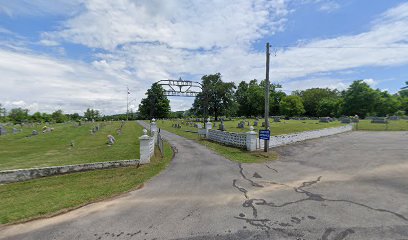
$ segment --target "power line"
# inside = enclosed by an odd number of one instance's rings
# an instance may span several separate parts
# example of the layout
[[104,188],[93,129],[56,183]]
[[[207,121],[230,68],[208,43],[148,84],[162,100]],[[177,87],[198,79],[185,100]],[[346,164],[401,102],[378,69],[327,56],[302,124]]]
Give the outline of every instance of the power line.
[[408,47],[408,46],[331,46],[323,47],[316,46],[318,47],[308,46],[292,46],[289,45],[285,46],[273,46],[275,49],[280,48],[284,49],[284,48],[303,49],[407,49]]

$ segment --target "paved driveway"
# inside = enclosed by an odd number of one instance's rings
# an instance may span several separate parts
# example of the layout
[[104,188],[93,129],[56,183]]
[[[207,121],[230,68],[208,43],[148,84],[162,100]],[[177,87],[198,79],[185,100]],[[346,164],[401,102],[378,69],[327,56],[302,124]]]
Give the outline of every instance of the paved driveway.
[[207,239],[311,239],[332,240],[355,239],[408,239],[408,132],[353,132],[310,141],[279,148],[281,160],[262,164],[239,164],[231,162],[202,147],[194,142],[163,131],[164,136],[173,144],[178,151],[174,160],[168,169],[148,183],[143,188],[116,199],[93,204],[56,217],[0,228],[0,238],[11,239]]

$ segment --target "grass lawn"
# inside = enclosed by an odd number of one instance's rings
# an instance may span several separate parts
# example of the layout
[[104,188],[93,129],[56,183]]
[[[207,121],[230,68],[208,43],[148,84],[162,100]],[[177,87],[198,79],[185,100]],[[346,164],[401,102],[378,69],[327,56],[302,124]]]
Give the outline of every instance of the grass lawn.
[[371,120],[361,120],[355,128],[358,130],[369,131],[408,131],[408,120],[400,119],[402,120],[392,121],[388,121],[388,124],[371,123]]
[[[124,125],[121,136],[116,132],[120,126],[121,122],[101,123],[88,123],[78,127],[71,124],[54,124],[50,126],[56,129],[52,132],[44,133],[41,132],[41,126],[29,127],[26,125],[21,133],[13,134],[10,128],[8,130],[9,134],[0,136],[0,170],[53,166],[72,164],[88,163],[104,161],[138,159],[139,157],[139,142],[138,137],[142,135],[142,129],[136,122],[128,122]],[[113,135],[116,139],[116,143],[112,146],[107,146],[107,134]],[[89,131],[98,124],[103,127],[93,135]],[[31,136],[31,132],[35,129],[40,133],[36,136]],[[74,141],[74,147],[71,147],[71,141]]]
[[165,153],[162,159],[158,151],[156,157],[152,159],[150,164],[140,166],[139,168],[135,167],[130,167],[91,171],[43,178],[23,182],[0,185],[0,224],[13,223],[43,216],[52,215],[72,209],[96,201],[104,199],[138,188],[146,181],[150,179],[168,166],[173,156],[173,152],[169,144],[165,142]]
[[[225,157],[231,160],[244,163],[256,163],[274,160],[277,158],[276,152],[272,151],[265,153],[261,151],[251,152],[239,149],[200,139],[197,134],[192,132],[186,132],[186,130],[193,131],[197,131],[197,129],[183,124],[181,129],[173,128],[172,123],[181,123],[181,121],[159,120],[157,123],[158,127],[181,136],[194,140]],[[291,120],[281,120],[283,121],[278,123],[272,122],[271,125],[271,131],[272,135],[278,135],[325,128],[341,126],[342,124],[338,122],[326,123],[320,123],[316,120],[307,120],[303,121]],[[236,119],[232,121],[225,121],[224,124],[227,131],[234,132],[249,132],[249,126],[247,126],[243,129],[236,127],[241,120]],[[255,120],[251,118],[250,122],[251,126]],[[262,124],[262,120],[259,121],[259,127]],[[221,124],[217,121],[217,128]],[[256,126],[255,131],[260,129]]]

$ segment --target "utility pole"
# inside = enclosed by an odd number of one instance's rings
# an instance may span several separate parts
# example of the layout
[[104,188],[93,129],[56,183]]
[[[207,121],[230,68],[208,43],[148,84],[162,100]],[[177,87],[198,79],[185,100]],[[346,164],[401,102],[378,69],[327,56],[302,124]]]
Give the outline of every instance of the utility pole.
[[[269,130],[270,129],[269,122],[269,102],[270,88],[269,75],[270,55],[270,49],[269,51],[270,46],[269,42],[267,43],[266,44],[266,74],[265,93],[265,130]],[[264,140],[264,152],[268,152],[269,146],[269,140]]]
[[128,85],[127,88],[127,92],[126,90],[127,100],[127,106],[126,117],[126,121],[128,121],[128,114],[129,110],[128,112],[129,105],[129,101],[128,98],[130,93],[129,90]]

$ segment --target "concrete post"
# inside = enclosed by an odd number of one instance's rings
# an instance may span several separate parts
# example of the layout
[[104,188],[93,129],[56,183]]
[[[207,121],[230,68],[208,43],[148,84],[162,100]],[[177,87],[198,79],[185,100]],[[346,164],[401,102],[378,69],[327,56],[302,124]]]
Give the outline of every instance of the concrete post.
[[207,138],[208,134],[208,133],[211,128],[212,130],[212,123],[210,122],[210,118],[208,118],[206,123],[205,124],[205,134]]
[[256,151],[256,146],[257,134],[254,130],[253,132],[254,128],[252,125],[250,128],[250,131],[246,133],[246,149],[249,151]]
[[151,137],[147,135],[147,131],[148,130],[144,129],[143,130],[144,136],[143,134],[140,138],[139,136],[140,146],[140,164],[145,164],[150,163],[150,156],[151,158],[149,146],[151,139]]
[[153,118],[150,125],[150,131],[153,132],[153,131],[157,132],[158,128],[157,130],[157,124],[155,119]]

